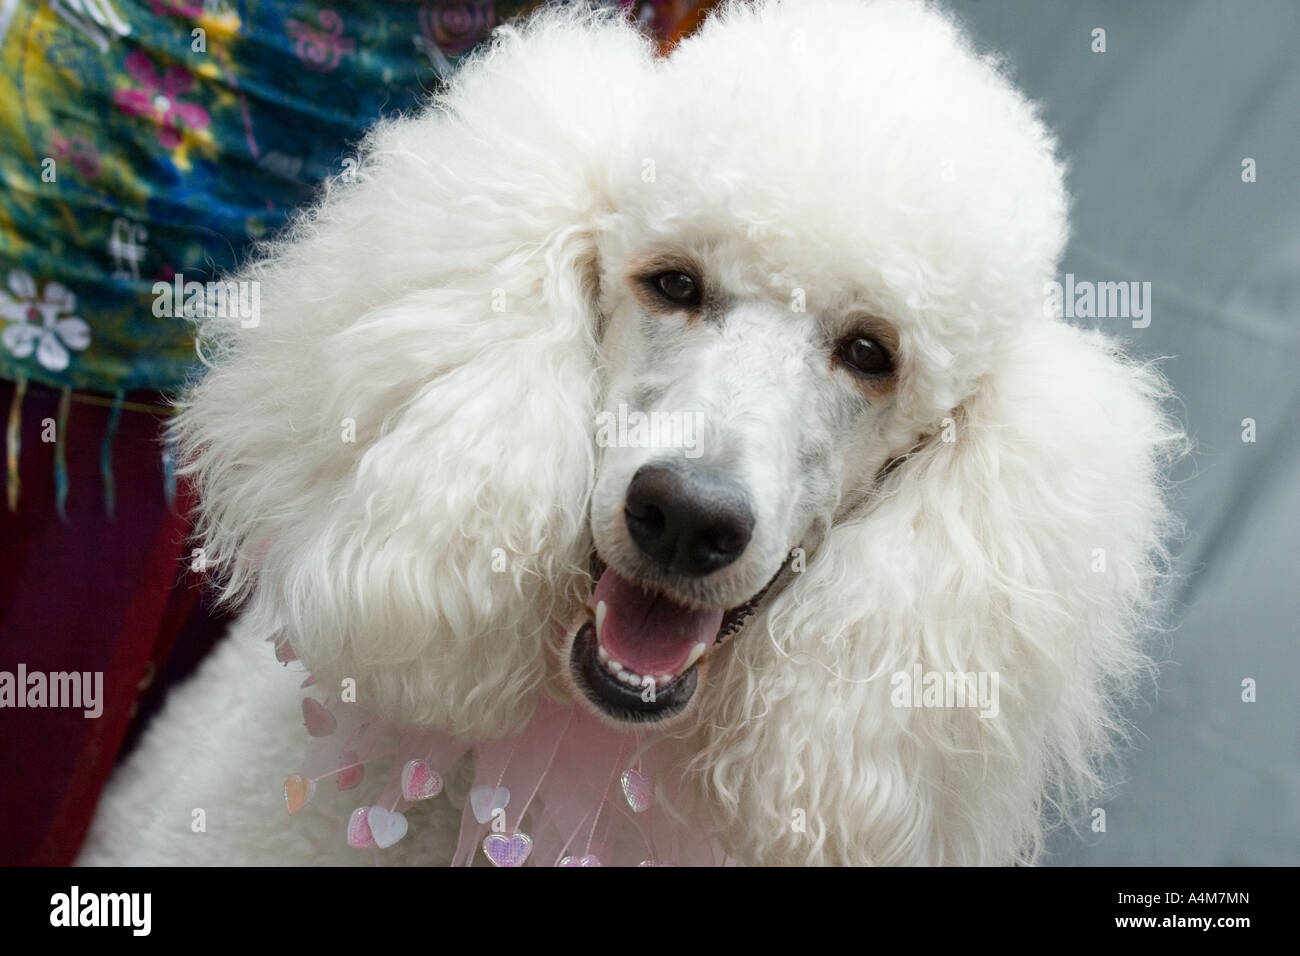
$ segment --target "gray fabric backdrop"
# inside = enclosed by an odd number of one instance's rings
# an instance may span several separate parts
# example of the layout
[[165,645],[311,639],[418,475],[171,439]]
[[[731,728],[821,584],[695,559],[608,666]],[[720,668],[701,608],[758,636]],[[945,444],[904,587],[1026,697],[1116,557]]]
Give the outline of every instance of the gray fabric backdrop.
[[[1106,803],[1106,832],[1058,833],[1047,862],[1066,864],[1272,865],[1300,863],[1300,585],[1295,568],[1300,534],[1297,322],[1300,298],[1300,2],[1290,0],[1151,0],[1141,3],[1064,0],[949,0],[982,49],[1003,53],[1019,86],[1040,103],[1069,161],[1074,230],[1061,272],[1088,281],[1150,281],[1150,326],[1133,329],[1131,319],[1082,320],[1121,333],[1141,356],[1169,356],[1163,367],[1185,404],[1183,418],[1198,450],[1183,472],[1175,503],[1188,528],[1180,552],[1172,631],[1154,645],[1162,666],[1158,692],[1130,715],[1138,730],[1122,789]],[[1256,681],[1257,702],[1244,703],[1242,681]],[[1255,421],[1255,443],[1243,442],[1243,418]],[[1254,159],[1256,182],[1242,182],[1245,158]],[[1105,52],[1093,52],[1096,28],[1105,29]]]

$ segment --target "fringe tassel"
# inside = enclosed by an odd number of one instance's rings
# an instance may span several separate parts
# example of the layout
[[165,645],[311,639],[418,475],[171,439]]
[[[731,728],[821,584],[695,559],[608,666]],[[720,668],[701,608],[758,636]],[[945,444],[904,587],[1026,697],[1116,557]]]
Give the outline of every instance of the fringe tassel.
[[54,459],[55,504],[57,513],[61,521],[67,523],[66,506],[69,488],[66,458],[67,440],[66,429],[71,400],[71,389],[66,387],[61,390],[56,415],[56,439]]
[[20,495],[21,485],[18,464],[21,447],[21,430],[20,409],[27,387],[27,380],[19,377],[14,384],[14,393],[11,403],[6,432],[6,487],[8,510],[15,514]]
[[112,466],[112,449],[123,405],[124,395],[123,390],[116,390],[101,447],[100,466],[106,513],[110,521],[115,520],[115,484]]
[[167,440],[163,447],[162,460],[165,498],[168,509],[175,514],[175,503],[177,486],[174,449],[172,441]]

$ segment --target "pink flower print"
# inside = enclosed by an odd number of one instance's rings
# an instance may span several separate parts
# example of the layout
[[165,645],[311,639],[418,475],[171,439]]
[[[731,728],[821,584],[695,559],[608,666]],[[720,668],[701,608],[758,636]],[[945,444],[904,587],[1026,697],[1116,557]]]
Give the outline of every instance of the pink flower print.
[[148,118],[157,125],[159,142],[166,149],[174,149],[181,144],[181,123],[194,130],[205,129],[211,122],[206,110],[198,105],[181,101],[178,97],[193,88],[193,78],[189,71],[177,65],[168,66],[160,78],[151,59],[136,50],[127,56],[125,64],[127,70],[141,88],[120,90],[114,95],[114,101],[121,110],[129,115]]
[[179,16],[200,17],[203,13],[203,5],[202,0],[151,0],[152,13],[156,16],[163,16],[169,14],[175,14]]
[[355,39],[342,36],[343,24],[342,16],[327,8],[318,14],[318,25],[311,25],[298,20],[289,20],[287,26],[289,36],[295,40],[295,53],[307,68],[317,72],[330,72],[337,68],[342,55],[351,53],[355,48]]
[[456,55],[466,51],[489,34],[495,23],[493,0],[435,0],[430,4],[421,5],[418,16],[424,38],[445,55]]
[[0,338],[13,355],[20,359],[28,358],[35,352],[38,363],[52,372],[62,372],[70,363],[69,349],[81,351],[87,348],[91,339],[90,327],[82,318],[67,314],[75,309],[75,296],[58,282],[45,283],[42,297],[38,300],[36,283],[32,276],[20,270],[12,270],[7,279],[12,295],[0,289],[0,318],[9,321]]
[[101,173],[102,167],[100,156],[92,143],[80,136],[66,137],[56,130],[51,133],[49,148],[50,155],[60,162],[69,162],[84,179],[93,179]]

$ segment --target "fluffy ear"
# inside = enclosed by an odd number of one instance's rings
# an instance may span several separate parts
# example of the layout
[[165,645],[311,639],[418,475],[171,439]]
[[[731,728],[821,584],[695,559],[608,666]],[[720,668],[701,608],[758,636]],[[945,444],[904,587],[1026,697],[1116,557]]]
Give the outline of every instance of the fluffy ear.
[[332,183],[324,201],[241,277],[260,290],[261,316],[255,327],[213,319],[202,327],[201,347],[211,368],[188,396],[176,426],[185,473],[196,483],[205,558],[225,579],[227,598],[251,597],[248,612],[285,637],[322,683],[355,678],[359,694],[393,716],[477,733],[499,732],[526,713],[554,622],[570,618],[582,595],[590,546],[585,515],[593,470],[594,219],[607,209],[605,164],[627,160],[618,145],[634,120],[652,55],[647,42],[623,21],[578,11],[543,15],[521,31],[505,30],[456,75],[446,93],[419,115],[382,124],[368,137],[354,170]]
[[[1162,478],[1168,459],[1184,451],[1184,437],[1161,410],[1165,388],[1157,372],[1125,360],[1107,338],[1050,321],[1024,328],[974,394],[935,435],[886,478],[874,503],[849,522],[834,528],[805,571],[779,599],[762,629],[737,642],[722,679],[744,691],[719,695],[698,763],[698,793],[716,812],[743,857],[753,862],[999,864],[1032,860],[1038,850],[1045,801],[1068,813],[1097,791],[1099,765],[1120,728],[1114,704],[1149,665],[1139,643],[1165,556],[1161,536],[1168,530]],[[929,675],[975,675],[966,688],[997,691],[980,706],[959,707],[923,691]]]

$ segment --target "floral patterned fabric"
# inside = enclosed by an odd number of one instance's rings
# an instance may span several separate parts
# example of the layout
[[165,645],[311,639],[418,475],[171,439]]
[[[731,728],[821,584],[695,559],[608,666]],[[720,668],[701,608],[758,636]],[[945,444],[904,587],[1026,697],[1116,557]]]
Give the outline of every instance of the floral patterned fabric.
[[[155,316],[153,284],[176,278],[204,283],[241,261],[250,242],[278,228],[292,209],[311,199],[316,183],[345,167],[349,151],[381,114],[410,108],[498,24],[538,4],[535,0],[411,0],[0,0],[0,377],[103,392],[175,389],[195,367],[191,332],[186,319]],[[710,5],[699,0],[604,0],[639,18],[661,41],[670,42]]]
[[155,316],[153,284],[177,276],[204,283],[241,260],[249,242],[278,228],[292,209],[311,199],[315,184],[339,170],[366,127],[382,114],[412,107],[459,58],[501,21],[532,5],[528,0],[431,0],[402,3],[258,0],[0,0],[0,377],[96,391],[169,390],[183,383],[195,365],[191,331],[186,319]]

